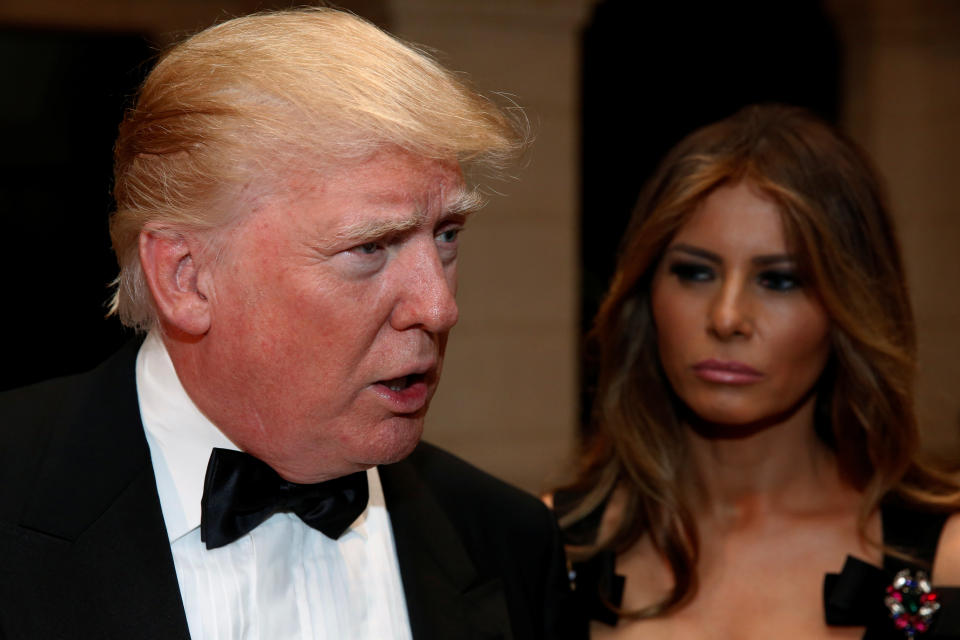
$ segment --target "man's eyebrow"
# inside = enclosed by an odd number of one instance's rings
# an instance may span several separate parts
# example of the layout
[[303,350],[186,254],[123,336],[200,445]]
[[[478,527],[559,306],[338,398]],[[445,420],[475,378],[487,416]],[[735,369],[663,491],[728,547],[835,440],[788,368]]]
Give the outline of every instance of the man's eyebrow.
[[[666,253],[679,252],[710,261],[719,264],[723,262],[722,258],[717,254],[708,250],[695,246],[682,243],[679,243],[668,248]],[[775,264],[796,262],[796,256],[792,254],[764,254],[751,258],[751,262],[757,266],[767,266]]]
[[[418,209],[409,216],[401,219],[369,219],[347,225],[337,231],[334,237],[336,242],[369,242],[388,237],[399,235],[423,226],[429,216],[423,211]],[[447,200],[443,207],[442,220],[454,217],[466,217],[483,206],[483,199],[477,191],[459,187]],[[382,199],[389,201],[389,196]],[[372,198],[375,203],[379,198]]]
[[448,199],[444,206],[444,217],[456,214],[465,215],[470,215],[483,207],[485,203],[483,197],[477,189],[469,189],[464,186],[460,186]]
[[407,217],[399,219],[370,219],[344,226],[334,235],[337,241],[370,241],[404,233],[417,228],[423,225],[427,216],[424,211],[418,210]]

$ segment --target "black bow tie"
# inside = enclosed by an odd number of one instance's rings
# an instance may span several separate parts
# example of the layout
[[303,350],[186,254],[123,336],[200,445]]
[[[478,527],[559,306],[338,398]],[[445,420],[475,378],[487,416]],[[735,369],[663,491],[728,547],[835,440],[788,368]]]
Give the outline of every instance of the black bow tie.
[[208,549],[218,548],[230,543],[254,529],[274,513],[280,511],[293,511],[307,524],[336,540],[366,508],[368,495],[366,471],[315,484],[295,484],[282,479],[269,465],[246,453],[214,447],[208,463],[202,499],[201,539]]

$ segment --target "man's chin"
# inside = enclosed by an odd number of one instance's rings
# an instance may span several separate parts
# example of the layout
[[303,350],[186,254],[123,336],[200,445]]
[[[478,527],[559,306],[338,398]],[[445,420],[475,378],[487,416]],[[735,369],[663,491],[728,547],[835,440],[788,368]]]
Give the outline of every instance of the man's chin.
[[357,459],[366,460],[369,466],[395,463],[409,456],[419,443],[422,436],[424,423],[423,414],[417,415],[404,415],[392,417],[379,426],[380,432],[372,439],[360,445],[367,448],[366,455]]

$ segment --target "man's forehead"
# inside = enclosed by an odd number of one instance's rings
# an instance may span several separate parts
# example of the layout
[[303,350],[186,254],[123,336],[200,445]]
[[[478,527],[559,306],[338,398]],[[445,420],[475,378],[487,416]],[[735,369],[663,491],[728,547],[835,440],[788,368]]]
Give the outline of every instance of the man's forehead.
[[330,158],[306,163],[300,167],[291,166],[276,174],[280,179],[275,184],[279,192],[307,195],[330,191],[338,192],[345,196],[376,204],[401,204],[410,200],[434,199],[454,204],[463,197],[461,193],[465,189],[463,171],[455,160],[440,160],[417,156],[407,152],[381,151],[371,156],[360,159],[349,159],[331,163]]
[[[304,231],[321,232],[330,242],[348,238],[364,242],[383,236],[430,226],[453,216],[465,216],[479,208],[482,200],[478,191],[467,188],[459,163],[428,158],[404,152],[382,151],[364,159],[343,162],[333,166],[325,162],[304,162],[301,167],[290,167],[259,183],[265,186],[263,203],[266,208],[293,216]],[[258,205],[247,209],[256,210]]]
[[369,185],[360,184],[350,191],[359,200],[368,204],[407,209],[432,207],[446,210],[453,207],[459,208],[459,204],[464,197],[465,185],[459,180],[438,180],[419,182],[411,185],[403,182]]
[[359,193],[360,199],[369,204],[402,209],[415,210],[436,209],[445,214],[467,212],[475,209],[479,201],[478,196],[466,187],[459,174],[455,180],[437,180],[412,189],[407,185],[380,185],[370,188],[360,188]]

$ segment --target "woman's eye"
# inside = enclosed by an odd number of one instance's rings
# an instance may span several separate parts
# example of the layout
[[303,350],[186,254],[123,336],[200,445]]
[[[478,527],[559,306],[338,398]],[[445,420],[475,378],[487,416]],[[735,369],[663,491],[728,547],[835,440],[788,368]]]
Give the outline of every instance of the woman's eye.
[[704,282],[712,280],[714,276],[714,272],[712,268],[708,266],[700,264],[679,262],[670,265],[669,272],[675,276],[681,281],[686,282]]
[[758,283],[765,288],[776,291],[789,291],[801,287],[802,283],[799,277],[794,273],[790,271],[764,271],[757,276]]

